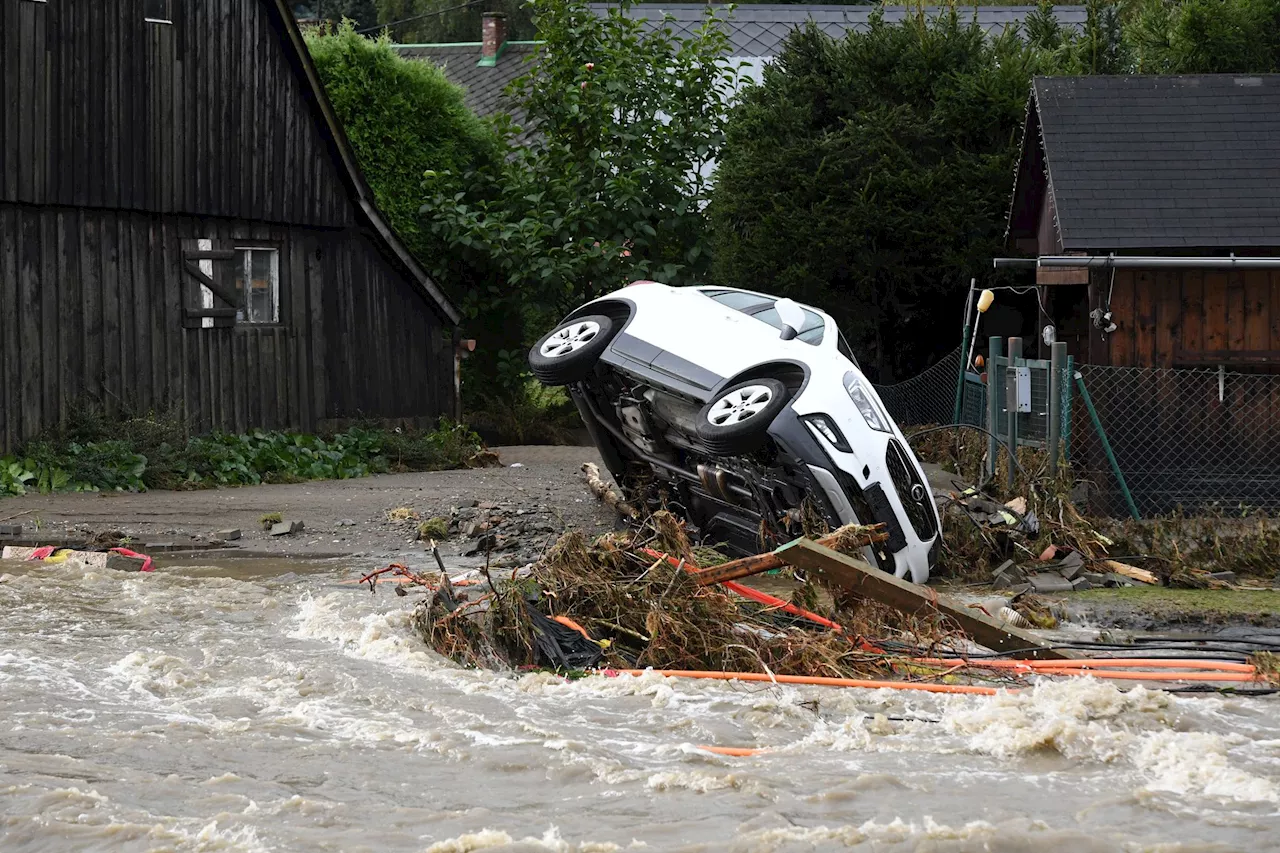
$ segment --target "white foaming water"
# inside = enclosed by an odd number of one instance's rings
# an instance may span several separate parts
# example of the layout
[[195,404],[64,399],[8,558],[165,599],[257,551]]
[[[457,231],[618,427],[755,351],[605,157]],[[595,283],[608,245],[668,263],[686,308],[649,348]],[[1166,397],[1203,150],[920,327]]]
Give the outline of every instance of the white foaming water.
[[[1186,699],[1081,678],[990,698],[686,681],[647,675],[569,681],[546,673],[504,674],[463,669],[427,650],[409,623],[410,599],[332,587],[330,575],[222,579],[207,568],[146,578],[24,569],[0,590],[0,789],[1,851],[384,850],[396,851],[661,849],[770,851],[813,850],[1270,850],[1279,827],[1280,725],[1272,700]],[[709,754],[699,744],[769,748],[746,759]]]

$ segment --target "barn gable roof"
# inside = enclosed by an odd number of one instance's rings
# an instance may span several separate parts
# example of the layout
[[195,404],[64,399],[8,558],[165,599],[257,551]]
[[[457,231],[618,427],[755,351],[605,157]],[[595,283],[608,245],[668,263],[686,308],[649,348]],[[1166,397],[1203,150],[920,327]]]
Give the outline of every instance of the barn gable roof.
[[281,43],[287,59],[301,82],[319,121],[342,177],[364,220],[370,225],[381,244],[453,324],[461,321],[461,315],[434,281],[417,262],[379,211],[372,191],[365,180],[354,153],[328,98],[292,12],[289,0],[268,0],[283,36]]
[[1009,219],[1009,239],[1028,237],[1046,192],[1055,215],[1058,240],[1063,251],[1093,250],[1280,247],[1280,75],[1197,75],[1193,76],[1115,76],[1037,77],[1033,82],[1021,157]]

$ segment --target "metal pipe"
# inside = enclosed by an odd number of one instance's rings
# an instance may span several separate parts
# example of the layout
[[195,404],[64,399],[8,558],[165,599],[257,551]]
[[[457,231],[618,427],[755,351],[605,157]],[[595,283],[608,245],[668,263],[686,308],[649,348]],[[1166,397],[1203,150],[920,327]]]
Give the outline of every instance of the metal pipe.
[[962,410],[965,375],[968,365],[968,360],[965,353],[970,350],[970,338],[974,331],[971,322],[974,292],[976,278],[971,278],[966,304],[960,352],[961,361],[958,369],[952,423],[959,423],[962,414]]
[[1136,521],[1141,521],[1141,517],[1118,462],[1088,391],[1083,381],[1082,374],[1078,371],[1073,375],[1105,454],[1115,476],[1131,516]]
[[987,400],[987,427],[990,432],[986,470],[988,479],[994,478],[996,470],[999,445],[998,434],[1000,430],[999,417],[1000,410],[999,395],[1004,389],[997,389],[997,366],[1003,354],[1003,338],[991,335],[986,363],[987,380],[986,384]]
[[1062,412],[1062,390],[1067,351],[1067,345],[1063,342],[1054,342],[1051,346],[1051,362],[1049,387],[1047,437],[1048,469],[1051,476],[1056,475],[1059,461]]
[[1012,491],[1015,485],[1017,465],[1013,463],[1017,460],[1018,437],[1018,425],[1017,362],[1023,358],[1023,342],[1021,337],[1009,337],[1008,342],[1008,365],[1006,369],[1007,443],[1010,460],[1007,481],[1008,488]]
[[1187,268],[1216,269],[1249,268],[1280,269],[1280,257],[1203,256],[1199,257],[1155,256],[1130,256],[1109,254],[1104,256],[1043,256],[1034,259],[1024,258],[995,258],[992,265],[996,268],[1058,268],[1062,267],[1079,268]]

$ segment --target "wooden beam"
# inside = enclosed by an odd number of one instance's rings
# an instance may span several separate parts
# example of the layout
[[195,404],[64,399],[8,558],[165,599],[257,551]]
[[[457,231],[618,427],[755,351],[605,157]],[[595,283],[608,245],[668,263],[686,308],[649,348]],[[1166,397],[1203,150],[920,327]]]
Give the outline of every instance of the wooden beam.
[[185,260],[189,261],[212,260],[230,260],[235,258],[238,253],[234,250],[186,250],[183,255]]
[[[706,586],[737,580],[781,568],[787,564],[774,552],[736,559],[719,565],[693,571],[691,575],[699,585]],[[867,530],[864,546],[886,541],[888,537],[883,524],[877,524]],[[819,544],[829,548],[838,543],[845,534],[839,530],[817,540]]]
[[234,291],[228,291],[220,284],[200,270],[196,262],[188,261],[184,265],[185,271],[213,293],[215,297],[219,299],[229,306],[235,307],[238,301]]
[[915,614],[935,612],[952,621],[977,643],[998,652],[1016,652],[1020,657],[1055,659],[1073,659],[1080,656],[1069,651],[1049,648],[1049,644],[1038,636],[987,616],[978,610],[953,603],[930,588],[905,581],[878,570],[861,560],[843,555],[810,540],[800,539],[779,548],[774,553],[788,564],[806,570],[835,589],[844,590],[875,600],[906,614]]

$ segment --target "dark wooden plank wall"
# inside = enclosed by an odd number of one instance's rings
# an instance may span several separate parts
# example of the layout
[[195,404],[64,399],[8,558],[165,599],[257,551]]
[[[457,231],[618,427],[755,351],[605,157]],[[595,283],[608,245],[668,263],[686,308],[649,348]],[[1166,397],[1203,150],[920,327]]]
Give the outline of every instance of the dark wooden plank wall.
[[[1114,288],[1110,283],[1111,272],[1094,276],[1094,302],[1100,304],[1111,291],[1111,310],[1118,329],[1108,337],[1105,348],[1095,353],[1094,362],[1113,365],[1152,367],[1204,366],[1211,358],[1187,357],[1199,353],[1226,352],[1243,356],[1266,352],[1280,352],[1280,270],[1253,269],[1232,271],[1183,269],[1138,270],[1120,269],[1114,272]],[[1239,367],[1228,360],[1228,369]]]
[[0,201],[137,210],[340,227],[355,225],[355,212],[312,103],[286,58],[272,5],[264,0],[174,0],[174,25],[146,23],[142,0],[52,0],[0,0]]
[[[0,453],[65,420],[75,407],[92,403],[111,413],[182,410],[194,431],[242,431],[254,427],[314,430],[330,422],[356,418],[420,419],[453,412],[453,360],[450,330],[411,282],[386,262],[368,238],[356,231],[326,231],[246,222],[74,208],[46,208],[0,203],[0,317],[11,318],[0,337]],[[281,324],[208,329],[183,328],[182,241],[200,239],[270,245],[279,250]]]

